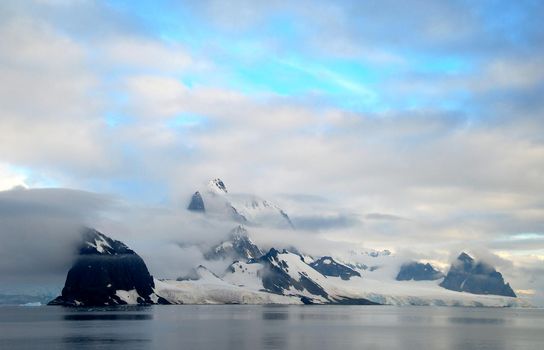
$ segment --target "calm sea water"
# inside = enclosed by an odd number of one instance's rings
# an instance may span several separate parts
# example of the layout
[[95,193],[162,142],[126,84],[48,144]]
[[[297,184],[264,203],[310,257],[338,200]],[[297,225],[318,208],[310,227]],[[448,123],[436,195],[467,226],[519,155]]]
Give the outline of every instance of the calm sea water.
[[0,349],[215,349],[343,349],[460,349],[506,349],[544,349],[544,310],[530,309],[503,309],[424,307],[354,306],[246,306],[242,305],[192,306],[173,306],[132,307],[109,309],[74,309],[58,307],[0,307]]

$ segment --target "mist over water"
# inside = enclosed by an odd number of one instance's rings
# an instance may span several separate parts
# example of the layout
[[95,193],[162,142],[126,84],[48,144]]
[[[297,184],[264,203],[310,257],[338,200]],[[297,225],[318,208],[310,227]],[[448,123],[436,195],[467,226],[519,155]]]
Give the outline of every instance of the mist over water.
[[0,309],[0,348],[17,350],[22,349],[149,349],[181,348],[188,349],[375,349],[383,350],[396,349],[422,350],[427,349],[461,350],[468,349],[540,349],[544,340],[544,309],[518,309],[411,307],[402,308],[383,306],[289,306],[209,305],[201,306],[185,305],[181,306],[166,306],[89,309],[77,309],[54,307],[4,307]]

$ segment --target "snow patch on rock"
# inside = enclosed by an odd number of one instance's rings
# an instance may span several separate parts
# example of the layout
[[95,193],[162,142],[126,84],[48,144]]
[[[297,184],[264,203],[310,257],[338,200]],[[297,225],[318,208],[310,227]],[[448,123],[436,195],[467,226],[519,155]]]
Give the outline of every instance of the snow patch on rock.
[[138,298],[141,298],[136,289],[131,289],[133,290],[116,290],[115,295],[116,295],[123,301],[130,305],[134,305],[138,304]]

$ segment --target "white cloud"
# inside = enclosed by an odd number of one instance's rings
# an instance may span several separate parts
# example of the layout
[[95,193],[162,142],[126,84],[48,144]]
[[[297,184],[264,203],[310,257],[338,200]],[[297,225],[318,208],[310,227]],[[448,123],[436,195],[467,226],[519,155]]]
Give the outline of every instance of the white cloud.
[[25,175],[15,170],[7,164],[0,163],[0,191],[8,190],[17,187],[22,187],[27,188],[26,180],[27,180]]
[[191,56],[178,44],[169,44],[155,40],[132,37],[123,36],[119,37],[109,38],[104,42],[98,45],[103,47],[104,59],[109,65],[120,65],[120,69],[133,68],[163,72],[173,72],[178,73],[190,67],[193,63]]
[[0,50],[0,79],[2,83],[0,89],[0,127],[2,134],[0,141],[0,155],[4,160],[18,164],[30,164],[34,165],[59,164],[74,169],[89,163],[99,164],[105,157],[102,139],[98,131],[100,127],[100,101],[92,97],[92,91],[97,87],[98,81],[85,62],[85,50],[78,43],[58,33],[47,24],[40,21],[16,20],[0,23],[0,34],[3,38]]
[[508,89],[524,89],[531,88],[540,83],[544,80],[544,69],[540,63],[542,58],[536,59],[532,58],[528,59],[497,59],[487,63],[483,70],[483,75],[473,82],[474,86],[479,90]]

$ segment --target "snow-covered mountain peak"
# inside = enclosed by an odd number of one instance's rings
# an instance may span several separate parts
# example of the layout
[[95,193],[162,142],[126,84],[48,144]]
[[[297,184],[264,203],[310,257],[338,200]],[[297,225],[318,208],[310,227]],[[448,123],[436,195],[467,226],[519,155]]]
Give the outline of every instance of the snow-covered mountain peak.
[[208,182],[208,189],[211,193],[220,194],[224,194],[228,193],[228,192],[224,183],[221,179],[217,178],[213,179]]
[[82,232],[82,242],[79,248],[79,254],[86,255],[109,255],[130,254],[134,254],[134,252],[121,242],[110,238],[94,229],[88,228]]
[[233,193],[228,192],[224,183],[221,179],[215,178],[209,182],[206,189],[194,192],[188,205],[187,210],[194,212],[204,213],[210,217],[227,220],[254,226],[264,226],[280,228],[294,228],[293,224],[285,211],[275,204],[268,200],[265,200],[253,194]]
[[206,259],[211,260],[227,259],[242,260],[255,259],[260,257],[264,254],[257,245],[252,241],[248,235],[248,231],[241,225],[239,225],[230,231],[228,240],[224,241],[213,247],[207,252],[204,255]]

